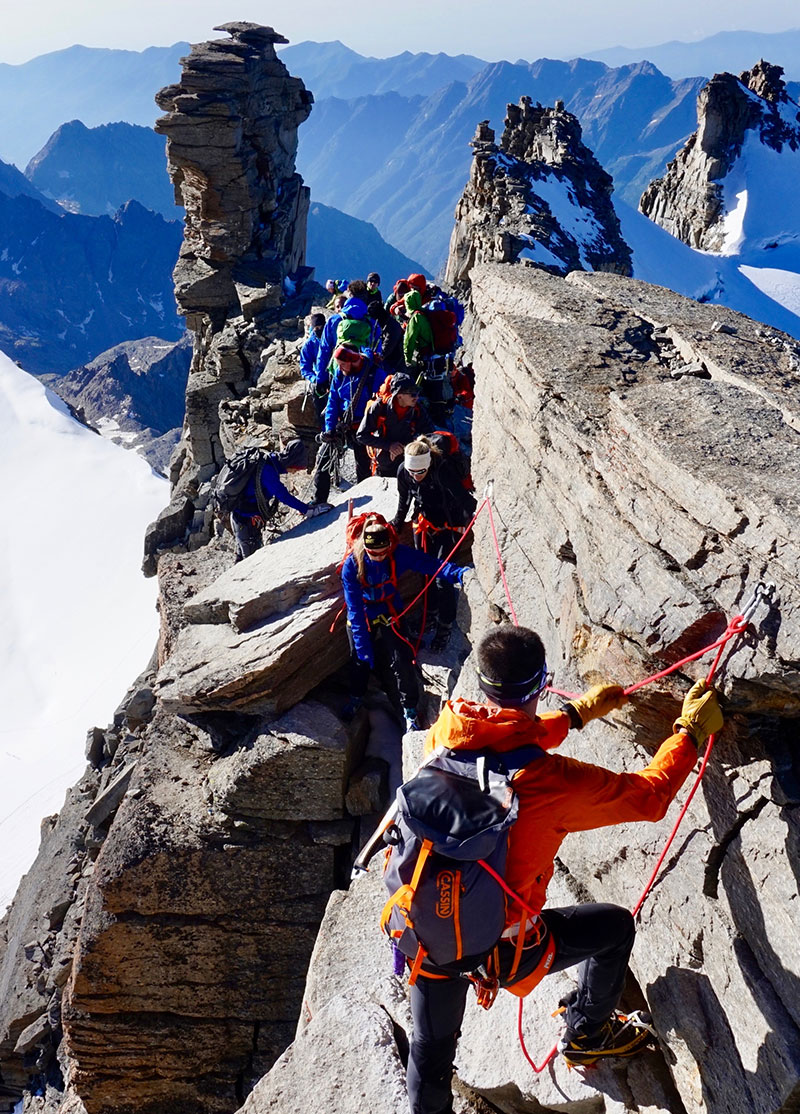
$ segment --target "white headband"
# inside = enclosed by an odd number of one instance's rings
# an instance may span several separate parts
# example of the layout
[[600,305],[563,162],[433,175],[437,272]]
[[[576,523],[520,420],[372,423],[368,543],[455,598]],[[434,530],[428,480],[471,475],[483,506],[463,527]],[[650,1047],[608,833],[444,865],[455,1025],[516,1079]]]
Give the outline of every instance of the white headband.
[[407,471],[421,471],[426,470],[430,467],[431,459],[431,454],[428,452],[423,454],[411,455],[405,454],[404,459],[405,467]]

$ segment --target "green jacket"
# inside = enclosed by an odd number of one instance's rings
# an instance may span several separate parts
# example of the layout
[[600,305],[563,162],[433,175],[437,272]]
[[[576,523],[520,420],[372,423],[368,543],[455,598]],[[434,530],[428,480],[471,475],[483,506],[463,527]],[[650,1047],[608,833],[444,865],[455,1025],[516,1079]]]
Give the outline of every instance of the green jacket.
[[434,339],[431,326],[422,309],[421,294],[416,290],[412,290],[406,295],[404,300],[409,317],[404,336],[404,357],[407,364],[412,365],[425,358],[433,353]]

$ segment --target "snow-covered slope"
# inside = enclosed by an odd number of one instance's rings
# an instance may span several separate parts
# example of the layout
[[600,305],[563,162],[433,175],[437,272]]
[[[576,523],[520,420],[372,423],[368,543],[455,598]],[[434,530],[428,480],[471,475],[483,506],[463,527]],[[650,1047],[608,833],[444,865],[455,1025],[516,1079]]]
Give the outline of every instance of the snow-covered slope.
[[168,500],[168,486],[141,458],[88,431],[70,416],[64,403],[0,353],[0,474],[4,478],[3,537],[0,549],[0,833],[0,916],[36,854],[41,818],[61,808],[65,791],[83,770],[86,729],[107,724],[130,683],[148,663],[157,636],[156,582],[142,578],[140,566],[144,529]]
[[741,254],[720,255],[691,248],[618,199],[615,203],[625,241],[633,251],[633,277],[662,286],[701,301],[722,304],[800,339],[800,243],[793,241],[776,247],[768,253],[748,250]]

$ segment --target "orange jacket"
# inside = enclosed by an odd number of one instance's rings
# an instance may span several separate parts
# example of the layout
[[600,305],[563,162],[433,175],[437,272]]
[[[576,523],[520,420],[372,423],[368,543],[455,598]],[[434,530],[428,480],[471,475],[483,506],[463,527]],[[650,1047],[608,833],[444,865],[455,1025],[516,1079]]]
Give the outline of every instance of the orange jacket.
[[[518,818],[511,829],[505,878],[509,885],[534,909],[541,909],[554,868],[554,859],[567,833],[638,820],[660,821],[698,758],[695,746],[686,735],[672,735],[663,743],[649,765],[636,773],[617,773],[575,759],[549,753],[518,772],[513,783],[519,798]],[[426,753],[438,746],[467,750],[490,749],[501,753],[532,742],[549,752],[563,743],[571,724],[567,712],[546,712],[533,721],[518,709],[500,709],[464,701],[448,701],[426,739]],[[507,925],[519,921],[519,910],[510,905]]]

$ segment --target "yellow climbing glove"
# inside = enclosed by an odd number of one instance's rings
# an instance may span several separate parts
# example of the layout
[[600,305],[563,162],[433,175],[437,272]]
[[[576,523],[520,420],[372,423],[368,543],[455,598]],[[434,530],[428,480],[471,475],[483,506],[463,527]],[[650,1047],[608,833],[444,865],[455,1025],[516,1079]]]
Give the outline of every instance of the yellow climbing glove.
[[677,718],[673,726],[675,733],[682,728],[688,732],[698,747],[705,743],[709,735],[716,733],[722,728],[724,722],[715,690],[709,686],[704,679],[695,683],[684,698],[681,715]]
[[570,716],[573,728],[580,729],[592,720],[603,717],[613,710],[622,707],[628,699],[622,686],[614,684],[601,683],[591,687],[581,696],[567,703],[564,708]]

